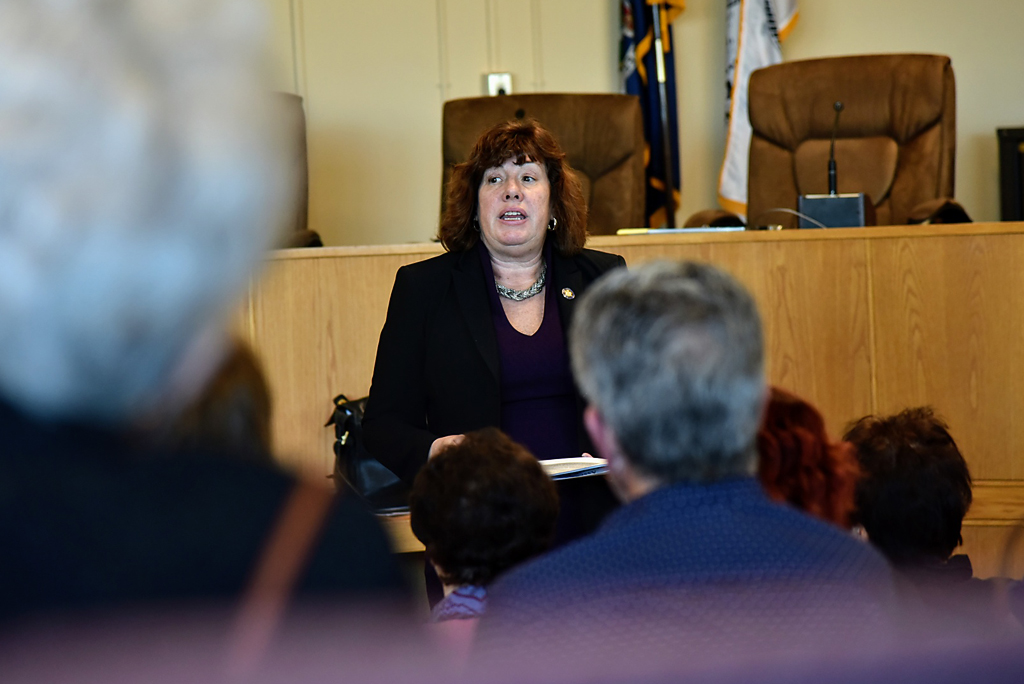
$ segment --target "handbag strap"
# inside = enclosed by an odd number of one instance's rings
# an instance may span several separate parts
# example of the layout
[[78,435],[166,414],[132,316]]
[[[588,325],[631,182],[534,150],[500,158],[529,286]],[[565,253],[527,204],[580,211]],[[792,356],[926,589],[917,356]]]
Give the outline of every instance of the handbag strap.
[[254,572],[242,598],[229,639],[227,664],[229,676],[241,678],[254,673],[282,618],[303,571],[307,567],[334,500],[334,494],[324,487],[300,480],[294,485],[278,516],[260,556]]

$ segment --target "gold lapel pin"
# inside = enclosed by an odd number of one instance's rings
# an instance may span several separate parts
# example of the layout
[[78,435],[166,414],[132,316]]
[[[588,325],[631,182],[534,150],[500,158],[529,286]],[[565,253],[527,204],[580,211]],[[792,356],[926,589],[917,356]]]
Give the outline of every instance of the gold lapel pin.
[[574,299],[576,295],[572,289],[568,288],[564,288],[560,291],[562,295],[565,299],[570,300]]

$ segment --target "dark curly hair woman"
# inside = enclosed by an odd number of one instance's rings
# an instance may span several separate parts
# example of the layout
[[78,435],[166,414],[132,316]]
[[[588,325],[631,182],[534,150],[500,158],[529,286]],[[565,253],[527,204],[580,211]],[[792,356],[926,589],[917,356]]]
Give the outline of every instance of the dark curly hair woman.
[[855,447],[864,475],[857,488],[857,518],[871,540],[896,567],[936,567],[946,564],[961,541],[962,522],[972,502],[972,482],[968,467],[945,422],[936,416],[931,407],[915,407],[890,416],[866,416],[849,427],[846,437]]
[[445,598],[432,610],[432,621],[479,617],[484,610],[487,585],[504,571],[546,550],[552,541],[558,510],[558,497],[555,486],[530,452],[496,429],[487,428],[466,434],[460,442],[445,447],[421,469],[415,480],[410,499],[411,526],[414,533],[426,548],[426,554],[444,585]]
[[587,212],[579,181],[552,135],[534,120],[499,123],[482,134],[467,161],[454,167],[438,236],[448,253],[398,269],[380,339],[364,423],[366,446],[380,461],[409,484],[429,457],[467,432],[489,426],[498,427],[542,460],[575,457],[590,449],[582,425],[583,403],[572,380],[565,334],[580,295],[601,274],[626,262],[619,256],[585,249]]

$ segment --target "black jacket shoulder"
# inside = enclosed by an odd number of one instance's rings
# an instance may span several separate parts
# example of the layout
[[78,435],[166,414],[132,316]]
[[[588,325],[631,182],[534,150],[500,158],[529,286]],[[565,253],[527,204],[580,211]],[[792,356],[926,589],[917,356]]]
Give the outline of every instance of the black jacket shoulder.
[[622,256],[616,254],[590,249],[584,249],[575,258],[581,269],[585,270],[587,266],[592,267],[595,272],[602,273],[617,267],[625,266],[626,262]]

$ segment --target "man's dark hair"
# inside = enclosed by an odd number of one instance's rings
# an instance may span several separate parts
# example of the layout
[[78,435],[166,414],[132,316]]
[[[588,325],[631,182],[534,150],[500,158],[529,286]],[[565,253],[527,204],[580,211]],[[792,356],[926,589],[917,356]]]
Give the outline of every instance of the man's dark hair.
[[486,428],[479,431],[467,433],[461,442],[445,449],[427,462],[416,477],[410,497],[410,514],[413,533],[425,545],[428,558],[437,565],[440,578],[445,584],[485,586],[504,571],[546,550],[553,538],[559,505],[557,491],[553,482],[530,452],[496,428]]
[[928,407],[907,409],[890,417],[867,416],[857,421],[848,429],[845,439],[854,443],[863,474],[856,496],[857,510],[856,519],[865,529],[871,541],[896,565],[908,565],[947,560],[962,541],[961,530],[962,521],[972,501],[971,480],[967,465],[945,423]]

